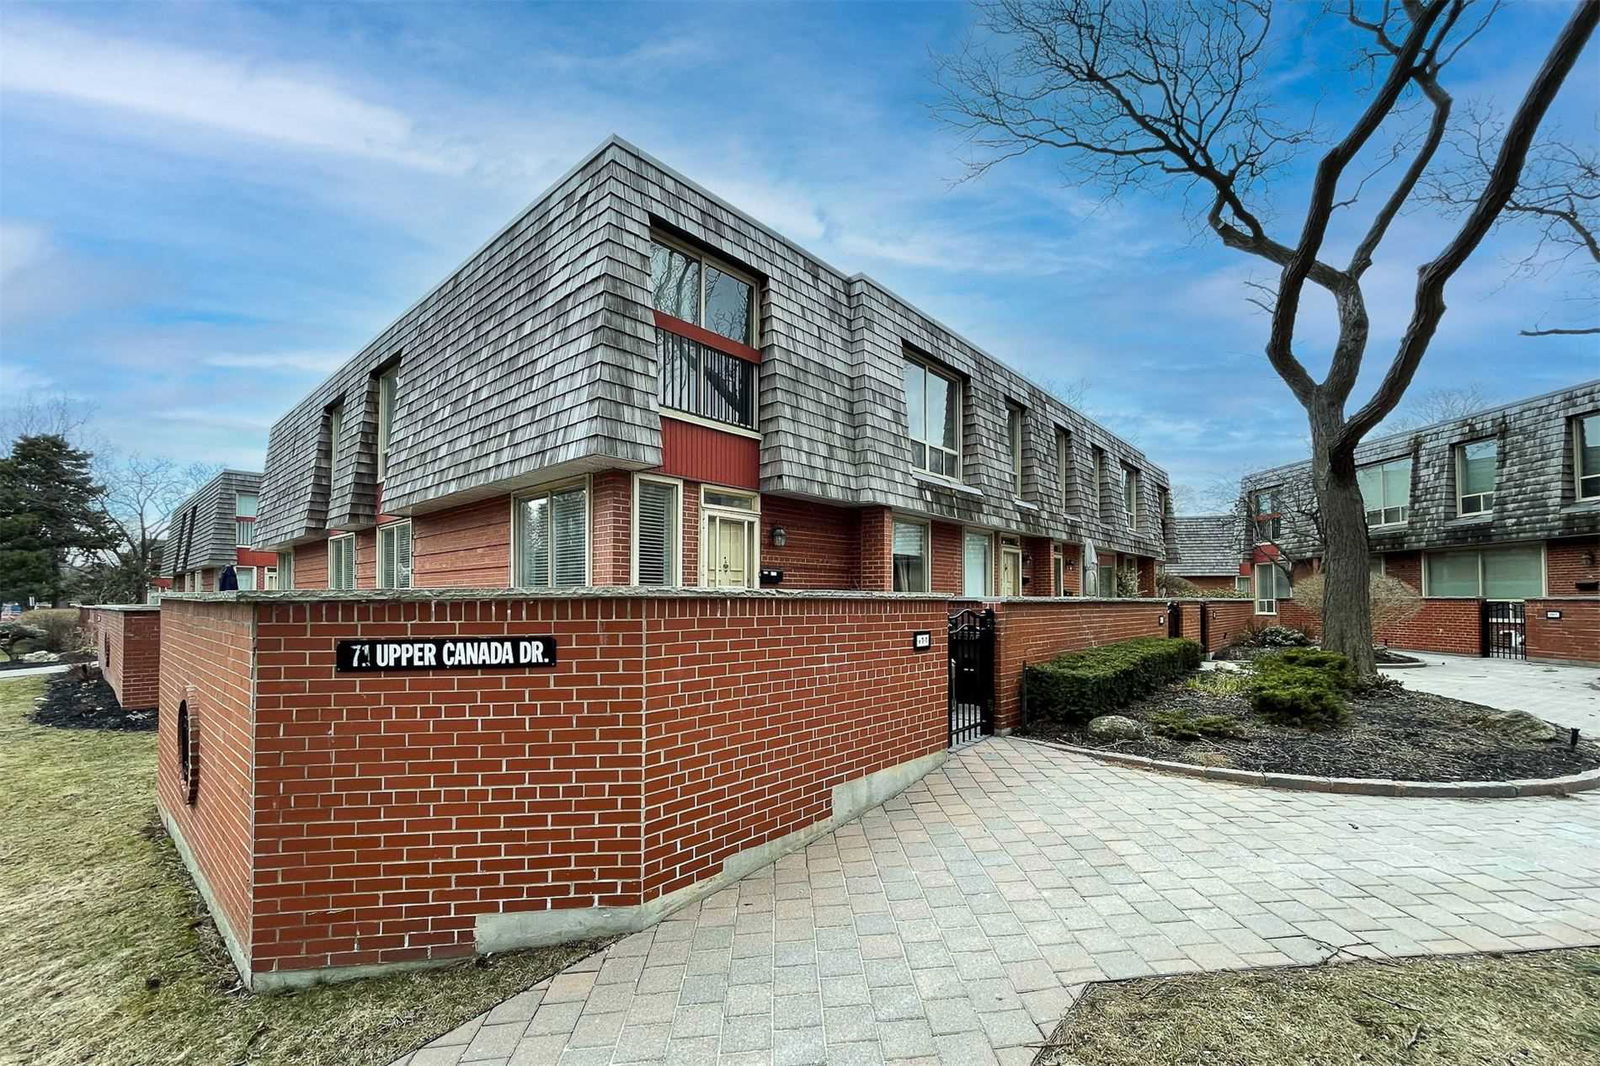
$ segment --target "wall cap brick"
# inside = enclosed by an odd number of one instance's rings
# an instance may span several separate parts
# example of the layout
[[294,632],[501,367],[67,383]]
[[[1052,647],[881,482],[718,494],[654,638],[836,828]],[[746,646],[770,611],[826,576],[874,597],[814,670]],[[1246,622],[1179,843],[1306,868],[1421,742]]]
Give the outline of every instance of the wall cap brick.
[[80,610],[101,611],[110,611],[131,613],[140,612],[159,612],[159,604],[82,604],[77,606]]
[[[578,588],[544,589],[471,588],[411,589],[300,590],[165,594],[162,601],[279,604],[317,603],[321,602],[388,603],[485,601],[688,599],[727,600],[881,600],[897,602],[948,601],[949,595],[936,593],[902,593],[847,589],[843,590],[718,589],[697,587],[657,588],[631,586],[594,586]],[[1042,602],[1040,598],[1015,602]]]

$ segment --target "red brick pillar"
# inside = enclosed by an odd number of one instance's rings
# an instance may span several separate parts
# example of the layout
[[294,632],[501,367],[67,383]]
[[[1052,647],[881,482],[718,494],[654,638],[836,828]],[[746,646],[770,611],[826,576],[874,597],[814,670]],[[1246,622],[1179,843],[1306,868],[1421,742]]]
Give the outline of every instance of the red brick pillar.
[[860,562],[859,587],[866,590],[881,591],[893,591],[892,551],[893,523],[891,513],[887,508],[876,507],[863,509],[860,516]]
[[1022,542],[1025,556],[1024,572],[1027,580],[1023,590],[1025,596],[1055,596],[1060,594],[1055,588],[1055,575],[1053,543],[1049,538],[1024,538]]
[[592,482],[591,517],[591,584],[599,587],[631,584],[631,478],[626,472],[609,471],[594,475]]
[[1139,588],[1141,596],[1152,597],[1157,596],[1156,585],[1156,564],[1153,558],[1141,557],[1137,560]]

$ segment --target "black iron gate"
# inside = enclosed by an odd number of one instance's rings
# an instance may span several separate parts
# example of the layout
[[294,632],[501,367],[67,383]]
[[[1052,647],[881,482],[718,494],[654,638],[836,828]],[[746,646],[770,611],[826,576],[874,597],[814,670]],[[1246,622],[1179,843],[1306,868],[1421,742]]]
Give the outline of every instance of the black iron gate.
[[995,617],[992,609],[963,609],[950,616],[948,640],[949,656],[948,709],[949,744],[953,746],[978,739],[993,732]]
[[1526,659],[1525,631],[1526,625],[1526,604],[1519,601],[1485,601],[1482,605],[1482,643],[1484,656],[1514,659]]

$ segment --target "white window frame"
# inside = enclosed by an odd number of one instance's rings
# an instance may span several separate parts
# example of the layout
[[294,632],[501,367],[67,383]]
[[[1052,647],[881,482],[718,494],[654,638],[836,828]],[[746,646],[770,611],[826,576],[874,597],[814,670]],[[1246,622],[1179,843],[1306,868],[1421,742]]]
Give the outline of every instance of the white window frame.
[[[961,557],[962,565],[962,589],[964,598],[988,598],[994,595],[997,582],[997,565],[998,557],[995,537],[992,531],[972,528],[963,528]],[[981,538],[988,541],[987,562],[986,571],[983,576],[982,593],[967,592],[968,586],[967,545],[970,539]]]
[[[1484,555],[1500,548],[1517,547],[1517,544],[1503,544],[1498,546],[1476,549],[1441,551],[1426,551],[1422,552],[1423,596],[1456,599],[1486,599],[1484,581]],[[1434,557],[1446,555],[1471,554],[1477,558],[1477,594],[1472,596],[1438,596],[1432,590],[1433,577],[1431,572]],[[1521,599],[1541,599],[1548,595],[1548,544],[1539,543],[1540,571],[1538,594]],[[1522,602],[1499,599],[1494,602]]]
[[[750,557],[746,588],[760,588],[761,516],[761,502],[759,493],[702,483],[700,487],[699,515],[699,581],[701,587],[712,587],[710,580],[712,546],[709,534],[710,519],[742,521],[748,525]],[[707,492],[725,496],[742,498],[751,504],[748,508],[707,503]]]
[[[890,554],[892,591],[924,594],[931,593],[933,581],[933,546],[931,522],[923,518],[896,514],[891,516],[891,546]],[[897,525],[918,526],[922,531],[922,553],[924,580],[924,587],[920,589],[894,589],[893,584],[895,575],[894,558],[897,553],[894,551],[895,529]]]
[[[547,496],[580,487],[584,489],[585,514],[584,519],[584,579],[581,585],[569,587],[580,588],[592,587],[593,579],[592,565],[593,543],[593,492],[592,477],[586,476],[563,480],[512,494],[509,509],[510,536],[511,542],[509,588],[566,588],[570,586],[524,586],[519,583],[521,544],[518,522],[519,503],[524,500],[540,496]],[[552,580],[555,557],[554,544],[552,539],[548,561]]]
[[1142,479],[1140,471],[1135,467],[1124,464],[1122,469],[1123,475],[1123,504],[1129,529],[1136,530],[1140,528],[1142,513]]
[[675,524],[676,542],[673,548],[674,565],[668,585],[659,587],[682,587],[684,583],[684,553],[685,533],[683,520],[684,514],[684,484],[681,479],[636,473],[632,478],[630,521],[630,584],[639,586],[640,529],[639,516],[640,483],[647,482],[670,485],[674,490],[676,520]]
[[[257,580],[259,576],[258,568],[251,566],[239,566],[234,567],[236,580],[239,586],[239,591],[260,591]],[[244,581],[240,578],[245,573],[249,573],[250,588],[244,588]]]
[[262,576],[262,584],[261,589],[264,591],[278,591],[278,569],[274,566],[261,567],[260,572]]
[[[1278,615],[1277,605],[1283,597],[1278,595],[1279,590],[1277,582],[1281,580],[1288,582],[1292,593],[1292,578],[1273,562],[1255,563],[1252,591],[1255,603],[1255,613],[1262,615]],[[1262,597],[1262,572],[1271,572],[1273,580],[1273,595],[1269,597]]]
[[[412,524],[410,518],[382,524],[377,527],[376,538],[377,587],[408,589],[414,587],[415,547],[412,537]],[[400,528],[404,526],[404,535],[411,544],[411,570],[404,585],[391,585],[385,582],[384,576],[386,561],[385,539],[392,540],[400,535]]]
[[396,364],[376,377],[378,421],[376,447],[376,479],[381,482],[387,474],[389,452],[391,448],[394,412],[398,402],[398,377],[400,366]]
[[[714,254],[706,252],[687,242],[656,230],[651,230],[650,241],[672,249],[700,262],[697,317],[689,323],[733,342],[754,348],[760,336],[761,316],[761,281],[745,270],[734,266]],[[708,263],[724,274],[743,282],[751,287],[749,333],[745,339],[727,337],[705,324],[706,267]],[[654,311],[654,280],[652,275],[650,306]]]
[[1017,403],[1007,401],[1006,408],[1007,426],[1007,446],[1009,454],[1013,495],[1020,499],[1023,495],[1023,448],[1025,417],[1025,409]]
[[[912,465],[919,475],[960,484],[963,465],[964,433],[963,419],[964,403],[964,383],[959,376],[909,352],[904,352],[902,365],[915,364],[924,374],[938,376],[953,389],[955,418],[955,447],[953,451],[942,444],[914,437],[910,434],[909,417],[905,429],[907,439],[924,448],[924,461],[919,465],[913,456]],[[933,449],[953,458],[954,475],[933,471],[928,465],[926,457]],[[927,396],[924,388],[923,404],[925,417],[924,434],[930,434],[927,415]],[[905,390],[902,377],[902,397]]]
[[[327,543],[328,589],[355,589],[358,583],[357,548],[355,533],[344,533],[329,537]],[[335,564],[336,546],[340,542],[348,543],[350,584],[346,585],[336,584],[338,569]]]
[[1060,597],[1067,595],[1065,588],[1065,551],[1062,544],[1057,543],[1052,546],[1052,560],[1053,596]]
[[1094,488],[1094,513],[1096,517],[1103,520],[1105,516],[1103,499],[1105,478],[1107,474],[1108,456],[1105,449],[1097,445],[1092,447],[1092,457]]
[[1059,486],[1059,501],[1063,514],[1070,514],[1073,493],[1072,488],[1071,436],[1069,430],[1058,427],[1056,433],[1056,462]]
[[[1281,538],[1282,532],[1283,501],[1279,496],[1283,486],[1275,485],[1251,490],[1247,494],[1247,509],[1252,512],[1250,516],[1250,526],[1254,544],[1271,543]],[[1262,510],[1263,499],[1270,501],[1273,510]]]
[[[1571,420],[1571,439],[1573,451],[1574,500],[1579,502],[1592,499],[1600,500],[1600,470],[1586,471],[1583,465],[1583,455],[1585,440],[1583,425],[1585,419],[1595,418],[1600,427],[1600,410],[1574,416]],[[1591,483],[1586,491],[1585,482]]]
[[333,491],[339,480],[341,469],[341,441],[344,419],[343,400],[328,407],[328,419],[330,450],[329,461],[329,492]]
[[[1364,515],[1374,510],[1378,511],[1380,519],[1377,523],[1368,522],[1368,528],[1384,530],[1401,528],[1408,525],[1411,499],[1411,485],[1415,478],[1415,457],[1408,454],[1359,465],[1357,471],[1359,493],[1359,478],[1361,471],[1375,468],[1380,471],[1379,479],[1380,488],[1386,486],[1387,482],[1381,472],[1387,466],[1402,463],[1410,464],[1411,470],[1407,480],[1406,495],[1403,504],[1391,505],[1386,493],[1378,508],[1369,507],[1363,493],[1363,505]],[[1403,516],[1396,521],[1384,521],[1381,516],[1388,510],[1404,510]]]
[[278,563],[276,568],[280,579],[279,586],[280,590],[294,589],[294,550],[290,549],[286,551],[279,551],[277,555]]
[[[1498,493],[1499,441],[1497,437],[1482,437],[1453,446],[1457,517],[1472,517],[1490,515],[1494,509],[1494,500]],[[1464,492],[1467,457],[1466,448],[1483,443],[1492,443],[1495,448],[1495,486],[1486,492],[1468,494]],[[1469,510],[1465,501],[1476,497],[1479,505]],[[1489,497],[1486,504],[1484,497]]]

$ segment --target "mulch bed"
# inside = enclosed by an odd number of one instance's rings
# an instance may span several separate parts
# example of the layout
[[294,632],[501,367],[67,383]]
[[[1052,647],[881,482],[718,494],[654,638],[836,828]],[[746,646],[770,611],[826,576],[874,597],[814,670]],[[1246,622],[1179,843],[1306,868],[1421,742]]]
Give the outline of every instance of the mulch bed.
[[109,684],[99,677],[88,681],[75,677],[71,672],[50,678],[42,697],[30,717],[37,724],[65,728],[134,731],[148,731],[157,729],[158,717],[156,708],[126,711],[122,708]]
[[1258,772],[1421,781],[1501,781],[1565,776],[1600,766],[1600,745],[1581,739],[1576,749],[1568,749],[1566,729],[1555,743],[1504,736],[1482,725],[1482,716],[1498,714],[1492,708],[1436,695],[1403,689],[1350,698],[1350,723],[1328,732],[1313,732],[1276,725],[1253,714],[1244,695],[1197,690],[1181,682],[1116,713],[1142,722],[1158,711],[1180,710],[1196,715],[1222,714],[1236,716],[1242,735],[1183,741],[1150,733],[1135,739],[1112,741],[1095,738],[1082,729],[1031,723],[1027,735],[1064,743],[1163,760],[1229,767]]

